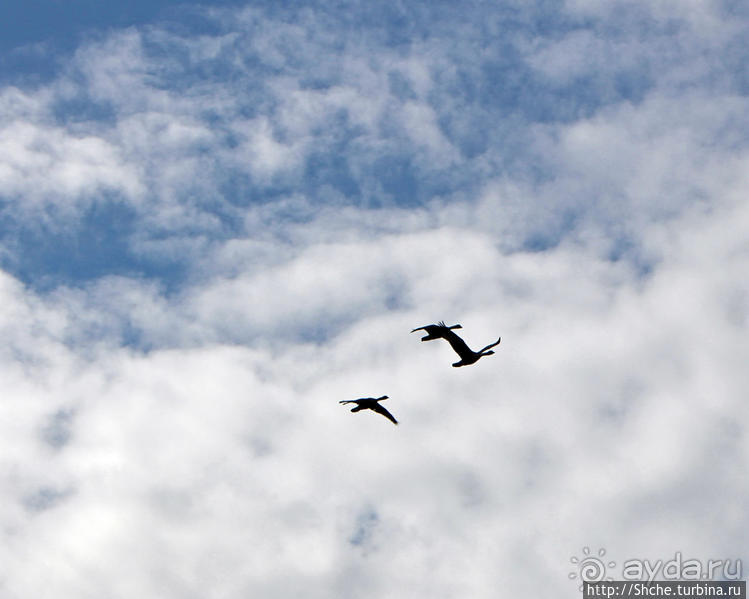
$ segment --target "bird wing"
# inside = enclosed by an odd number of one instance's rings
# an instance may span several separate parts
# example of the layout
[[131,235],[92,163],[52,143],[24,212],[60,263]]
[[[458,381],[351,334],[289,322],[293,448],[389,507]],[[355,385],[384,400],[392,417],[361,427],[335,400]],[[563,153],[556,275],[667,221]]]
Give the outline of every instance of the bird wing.
[[455,352],[462,358],[471,357],[474,353],[460,337],[451,330],[446,327],[442,332],[443,338],[448,341]]
[[370,408],[374,411],[384,416],[397,425],[398,423],[396,419],[392,415],[389,411],[378,403],[376,403]]
[[497,341],[493,343],[488,345],[477,352],[478,354],[482,353],[487,350],[497,345],[501,342],[501,336]]

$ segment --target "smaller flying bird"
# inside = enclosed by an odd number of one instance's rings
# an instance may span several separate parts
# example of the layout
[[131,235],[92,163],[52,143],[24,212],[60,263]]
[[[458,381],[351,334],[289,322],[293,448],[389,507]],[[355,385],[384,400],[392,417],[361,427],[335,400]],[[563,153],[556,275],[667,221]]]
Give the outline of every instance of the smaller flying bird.
[[384,416],[397,425],[398,423],[389,411],[379,404],[379,402],[388,398],[388,396],[382,396],[378,398],[363,398],[351,400],[343,400],[338,402],[342,404],[354,403],[358,405],[351,409],[351,412],[357,412],[366,409],[370,409]]
[[411,333],[421,330],[425,331],[427,335],[421,338],[421,341],[425,341],[437,339],[445,337],[444,336],[443,330],[458,329],[463,327],[459,324],[448,327],[443,320],[437,324],[433,324],[413,329]]

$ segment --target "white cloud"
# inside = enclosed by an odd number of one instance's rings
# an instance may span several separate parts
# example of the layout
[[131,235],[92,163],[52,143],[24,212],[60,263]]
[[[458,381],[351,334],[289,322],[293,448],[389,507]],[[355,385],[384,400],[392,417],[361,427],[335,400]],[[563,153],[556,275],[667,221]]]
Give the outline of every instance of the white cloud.
[[[742,238],[724,235],[726,220],[738,231],[746,221],[743,209],[735,209],[706,229],[702,218],[678,224],[662,251],[668,257],[644,283],[623,267],[592,258],[582,249],[504,256],[470,230],[415,235],[382,243],[315,248],[245,281],[216,281],[207,292],[160,310],[139,299],[125,314],[153,335],[163,318],[173,333],[154,341],[180,344],[180,329],[198,326],[214,332],[192,349],[157,349],[144,355],[114,348],[98,352],[82,371],[70,371],[64,351],[52,364],[51,377],[60,383],[37,393],[37,411],[29,411],[27,394],[5,392],[4,412],[23,409],[26,418],[16,442],[20,485],[3,487],[13,506],[44,488],[68,492],[56,505],[40,512],[17,508],[14,519],[20,532],[10,542],[6,563],[17,590],[36,587],[19,558],[33,549],[63,596],[98,592],[114,581],[116,593],[162,589],[170,597],[217,584],[228,594],[290,592],[310,583],[320,597],[352,584],[359,572],[372,572],[372,593],[409,592],[422,597],[438,587],[485,596],[502,579],[512,592],[563,585],[569,554],[598,539],[620,558],[654,551],[739,552],[741,544],[725,543],[731,523],[712,521],[709,536],[691,521],[716,494],[699,482],[705,477],[738,502],[745,486],[707,456],[727,456],[733,468],[741,465],[741,435],[716,447],[716,435],[735,434],[727,418],[741,420],[744,377],[747,289],[739,275],[747,260]],[[504,337],[498,353],[468,370],[451,369],[452,353],[444,342],[422,343],[407,330],[423,323],[426,314],[458,315],[469,343],[478,347],[500,332]],[[325,343],[269,343],[282,321],[296,329],[336,316],[355,320]],[[337,399],[388,392],[391,411],[402,421],[397,429],[375,414],[350,414]],[[61,448],[48,448],[38,430],[60,408],[72,414],[70,438]],[[382,295],[393,272],[403,278],[411,303],[397,311],[387,309]],[[216,342],[242,333],[245,321],[257,334],[246,346],[223,347]],[[93,294],[89,311],[107,305],[125,308],[126,294],[119,290],[105,301]],[[356,533],[369,512],[376,514],[369,532]],[[367,259],[367,268],[351,271],[358,255]],[[526,582],[539,569],[546,582]],[[449,262],[438,257],[458,245]],[[100,574],[83,578],[78,573],[93,568]],[[730,513],[734,499],[718,501]]]
[[0,162],[0,190],[4,195],[19,198],[20,210],[28,209],[30,204],[56,203],[64,210],[66,198],[92,194],[100,190],[112,189],[134,196],[142,191],[133,169],[123,164],[119,149],[97,136],[71,134],[58,128],[27,122],[7,123],[0,133]]
[[634,43],[627,44],[606,39],[589,30],[574,31],[560,40],[538,40],[545,45],[530,52],[528,60],[532,67],[557,84],[568,84],[581,77],[594,76],[602,71],[634,67],[637,55],[645,50]]
[[[152,29],[114,34],[77,52],[69,71],[83,73],[86,84],[77,86],[67,73],[43,90],[3,90],[2,101],[16,116],[2,120],[5,209],[23,216],[22,200],[68,202],[73,216],[104,188],[116,189],[137,213],[130,248],[136,256],[188,264],[183,282],[108,275],[39,293],[6,272],[0,278],[3,377],[0,381],[0,535],[0,590],[10,597],[134,596],[482,597],[577,593],[569,558],[584,546],[604,546],[613,560],[643,557],[745,558],[745,483],[736,473],[746,470],[745,405],[749,288],[744,280],[749,257],[744,99],[723,87],[684,90],[669,74],[639,102],[606,100],[585,118],[527,124],[522,151],[539,162],[514,170],[509,150],[489,135],[483,152],[463,153],[446,123],[461,109],[465,131],[488,114],[508,133],[509,111],[449,88],[473,46],[460,37],[455,54],[440,52],[442,37],[396,51],[365,35],[336,47],[336,32],[305,13],[302,27],[250,10],[217,35],[192,39]],[[446,171],[453,179],[413,206],[393,202],[377,209],[304,175],[315,159],[329,158],[367,192],[389,195],[370,163],[404,155],[415,157],[413,175],[423,187]],[[468,368],[453,369],[454,353],[444,341],[422,343],[409,329],[443,318],[460,324],[471,348],[503,338],[497,353]],[[585,59],[591,45],[610,53],[618,44],[583,35],[564,40],[552,76],[606,71],[606,61]],[[106,121],[52,119],[56,101],[87,94],[113,109]],[[338,400],[385,393],[399,427],[372,413],[351,414]],[[222,191],[229,171],[249,177],[252,197]],[[214,60],[234,76],[195,75]],[[405,78],[401,92],[390,88],[392,71]]]

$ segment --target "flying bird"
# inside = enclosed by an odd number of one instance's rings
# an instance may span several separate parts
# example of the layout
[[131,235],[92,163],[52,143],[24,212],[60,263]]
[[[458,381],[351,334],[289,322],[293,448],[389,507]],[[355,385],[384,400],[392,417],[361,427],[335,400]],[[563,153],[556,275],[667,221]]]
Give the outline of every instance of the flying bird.
[[351,412],[357,412],[366,409],[372,410],[384,416],[397,425],[398,423],[389,411],[379,404],[379,402],[388,398],[388,396],[382,396],[378,398],[363,398],[351,400],[343,400],[338,402],[342,404],[354,403],[358,405],[351,409]]
[[454,325],[448,328],[443,321],[435,325],[428,325],[415,330],[424,330],[429,334],[421,341],[442,338],[446,339],[453,349],[459,356],[461,360],[451,365],[454,367],[459,367],[472,364],[478,361],[482,357],[496,353],[490,349],[500,343],[501,337],[495,342],[486,346],[477,352],[473,352],[462,339],[450,329],[463,328],[459,325]]
[[445,330],[462,328],[461,324],[458,324],[447,327],[444,321],[441,321],[437,324],[433,324],[413,329],[411,333],[421,330],[425,331],[427,335],[421,338],[421,341],[425,341],[437,339],[444,337],[443,332]]

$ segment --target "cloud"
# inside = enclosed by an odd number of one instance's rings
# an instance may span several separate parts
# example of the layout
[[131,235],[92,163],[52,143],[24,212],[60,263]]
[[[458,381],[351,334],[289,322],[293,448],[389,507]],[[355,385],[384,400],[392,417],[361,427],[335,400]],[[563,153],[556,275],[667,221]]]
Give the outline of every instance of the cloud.
[[[147,26],[105,33],[79,47],[53,79],[34,87],[3,87],[2,198],[2,248],[0,454],[0,589],[9,596],[134,596],[484,597],[577,592],[569,558],[586,546],[604,547],[611,558],[744,558],[743,470],[748,308],[745,103],[739,74],[724,68],[712,79],[705,69],[735,51],[718,33],[742,28],[708,2],[692,6],[715,20],[709,32],[694,33],[689,11],[668,5],[603,8],[569,2],[564,13],[503,3],[496,11],[391,9],[389,26],[374,27],[363,6],[341,15],[323,8],[220,10],[201,13],[211,28]],[[444,341],[422,342],[410,329],[442,319],[462,323],[465,342],[477,349],[503,336],[497,353],[468,368],[453,369],[454,353]],[[386,394],[399,428],[367,412],[353,414],[337,400]],[[682,62],[659,53],[669,42],[697,44]],[[638,30],[630,25],[670,13],[677,25]],[[639,84],[616,87],[622,73]]]

